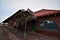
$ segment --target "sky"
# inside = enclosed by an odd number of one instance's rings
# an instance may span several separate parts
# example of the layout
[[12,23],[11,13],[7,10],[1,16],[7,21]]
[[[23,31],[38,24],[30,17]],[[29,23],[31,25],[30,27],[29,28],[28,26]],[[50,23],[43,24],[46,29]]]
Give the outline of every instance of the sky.
[[43,9],[49,9],[60,10],[60,0],[0,0],[0,22],[4,21],[6,19],[12,15],[20,9],[25,9],[26,10],[28,8],[32,10],[33,12],[36,11]]

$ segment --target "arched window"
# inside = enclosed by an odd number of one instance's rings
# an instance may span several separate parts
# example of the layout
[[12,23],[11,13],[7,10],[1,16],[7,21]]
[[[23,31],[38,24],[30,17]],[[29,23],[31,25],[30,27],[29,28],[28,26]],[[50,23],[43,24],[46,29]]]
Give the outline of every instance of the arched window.
[[58,30],[58,26],[57,25],[54,21],[50,20],[45,20],[41,22],[40,25],[40,29],[44,29],[53,30]]

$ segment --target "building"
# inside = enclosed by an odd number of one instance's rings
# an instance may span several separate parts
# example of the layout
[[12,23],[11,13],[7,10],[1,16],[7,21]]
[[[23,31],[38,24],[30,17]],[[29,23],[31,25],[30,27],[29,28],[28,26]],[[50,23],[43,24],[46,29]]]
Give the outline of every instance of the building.
[[41,9],[43,10],[36,11],[34,15],[37,17],[37,21],[38,21],[36,24],[36,31],[39,33],[52,36],[59,36],[60,38],[60,20],[59,22],[60,18],[60,10],[53,10],[45,9]]
[[[7,19],[2,22],[7,23],[8,23],[9,27],[13,29],[16,28],[20,29],[18,30],[22,30],[25,31],[23,30],[30,31],[34,31],[40,34],[50,35],[51,36],[60,37],[60,10],[54,10],[44,9],[34,12],[33,12],[29,9],[27,10],[21,10],[17,11],[17,12]],[[26,22],[26,20],[27,20],[27,21]]]
[[27,23],[28,25],[26,26],[30,26],[30,27],[27,27],[27,30],[31,30],[31,29],[31,25],[29,24],[33,24],[31,23],[34,19],[35,21],[35,18],[33,14],[35,14],[29,9],[25,10],[24,9],[20,10],[19,10],[11,16],[2,22],[4,23],[8,23],[8,26],[10,27],[7,27],[13,29],[17,27],[21,30],[25,30],[24,29],[26,25],[25,25],[26,23],[26,17],[27,19]]

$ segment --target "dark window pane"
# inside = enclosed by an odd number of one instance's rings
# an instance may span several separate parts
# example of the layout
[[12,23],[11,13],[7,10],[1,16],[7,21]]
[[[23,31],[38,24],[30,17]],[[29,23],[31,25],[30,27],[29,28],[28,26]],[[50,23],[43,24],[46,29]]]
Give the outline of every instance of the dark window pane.
[[46,20],[46,22],[44,19],[43,23],[40,24],[40,28],[43,29],[55,30],[58,30],[57,24],[54,22],[50,20]]

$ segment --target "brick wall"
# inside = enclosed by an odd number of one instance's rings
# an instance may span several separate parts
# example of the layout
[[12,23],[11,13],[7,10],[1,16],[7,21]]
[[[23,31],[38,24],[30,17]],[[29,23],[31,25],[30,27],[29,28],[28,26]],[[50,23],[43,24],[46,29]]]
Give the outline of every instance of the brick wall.
[[16,22],[11,20],[8,22],[8,28],[14,28],[14,27],[16,24]]
[[60,38],[60,32],[55,31],[43,30],[40,29],[40,22],[46,19],[48,19],[52,20],[57,24],[59,29],[60,29],[60,15],[59,17],[55,17],[43,18],[39,18],[37,23],[36,24],[36,32],[43,34],[49,35],[52,36],[59,36]]
[[60,15],[59,17],[55,17],[45,18],[40,18],[36,20],[38,20],[36,24],[36,29],[38,27],[39,29],[40,24],[42,21],[47,19],[52,20],[57,24],[59,29],[60,29]]

